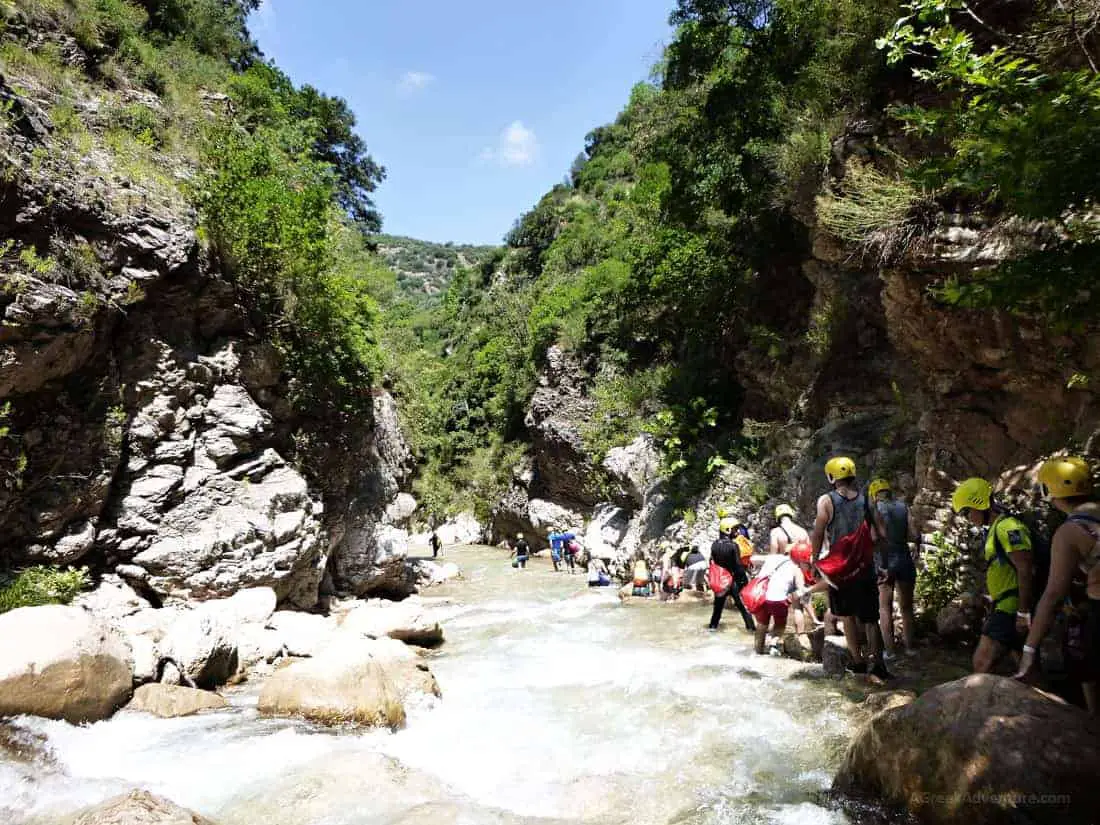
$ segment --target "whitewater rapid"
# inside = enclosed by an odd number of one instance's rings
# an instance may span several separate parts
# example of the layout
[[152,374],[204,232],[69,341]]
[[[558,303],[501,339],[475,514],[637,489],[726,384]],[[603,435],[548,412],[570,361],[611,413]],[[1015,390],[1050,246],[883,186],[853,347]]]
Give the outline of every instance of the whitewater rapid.
[[620,604],[612,590],[587,588],[582,575],[554,574],[547,560],[538,559],[528,571],[513,571],[501,551],[471,547],[448,554],[464,568],[464,580],[431,591],[448,640],[429,660],[444,697],[414,702],[402,732],[330,730],[302,722],[260,719],[255,710],[257,683],[232,692],[228,711],[165,721],[126,711],[108,721],[84,727],[28,718],[15,720],[21,731],[45,737],[49,757],[26,763],[0,761],[0,822],[61,825],[79,808],[141,786],[226,825],[408,825],[452,823],[626,823],[830,825],[849,821],[821,800],[847,744],[852,712],[837,683],[820,677],[819,668],[755,654],[735,612],[714,635],[705,631],[708,605]]

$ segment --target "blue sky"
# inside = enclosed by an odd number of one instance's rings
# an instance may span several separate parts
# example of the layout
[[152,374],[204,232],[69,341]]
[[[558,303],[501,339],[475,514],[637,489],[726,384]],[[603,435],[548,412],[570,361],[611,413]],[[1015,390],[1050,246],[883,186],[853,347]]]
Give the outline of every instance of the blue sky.
[[388,178],[375,195],[388,232],[437,241],[499,243],[516,218],[566,175],[589,130],[613,119],[627,101],[631,86],[648,77],[671,33],[666,20],[676,0],[290,0],[267,0],[250,25],[262,48],[298,84],[306,83],[349,100],[372,155],[387,168]]

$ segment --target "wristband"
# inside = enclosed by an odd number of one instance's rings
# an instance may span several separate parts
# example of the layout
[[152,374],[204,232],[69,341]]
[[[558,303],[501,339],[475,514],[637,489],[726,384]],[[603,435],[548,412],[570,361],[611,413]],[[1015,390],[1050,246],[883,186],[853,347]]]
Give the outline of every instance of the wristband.
[[1029,621],[1032,617],[1030,612],[1018,611],[1016,615],[1020,618],[1029,619]]
[[1023,647],[1023,652],[1026,654],[1035,655],[1037,651],[1034,647],[1025,644]]

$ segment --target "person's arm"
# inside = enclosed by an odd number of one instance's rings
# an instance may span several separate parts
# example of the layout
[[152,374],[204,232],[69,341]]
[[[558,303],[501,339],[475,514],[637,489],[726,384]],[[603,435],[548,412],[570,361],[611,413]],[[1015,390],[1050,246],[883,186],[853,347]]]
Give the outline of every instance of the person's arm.
[[1027,679],[1037,665],[1037,650],[1054,623],[1056,613],[1059,606],[1070,591],[1079,558],[1067,531],[1060,529],[1055,534],[1052,549],[1051,567],[1046,588],[1036,609],[1025,644],[1018,671],[1014,678]]
[[825,533],[832,516],[832,505],[829,496],[825,495],[818,498],[816,517],[811,534],[812,560],[815,564],[819,559],[824,542]]
[[775,554],[780,552],[779,539],[779,529],[773,529],[770,534],[769,549],[770,554]]
[[788,594],[788,602],[794,603],[800,600],[805,590],[805,579],[801,569],[798,565],[794,565],[795,569],[794,578],[794,590]]
[[1034,567],[1032,554],[1030,550],[1019,550],[1009,554],[1009,558],[1015,567],[1017,572],[1019,594],[1018,601],[1018,617],[1023,620],[1030,627],[1032,617],[1030,613],[1032,602],[1033,576]]

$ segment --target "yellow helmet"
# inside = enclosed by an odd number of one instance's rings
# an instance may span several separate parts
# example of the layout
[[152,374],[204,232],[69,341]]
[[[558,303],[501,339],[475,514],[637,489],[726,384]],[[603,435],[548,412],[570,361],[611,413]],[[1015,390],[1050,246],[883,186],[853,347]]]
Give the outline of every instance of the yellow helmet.
[[741,521],[739,519],[731,517],[725,517],[720,520],[719,527],[720,534],[731,534],[735,529],[741,525]]
[[776,520],[780,520],[785,516],[794,519],[796,515],[794,509],[790,506],[786,504],[778,505],[774,512]]
[[968,508],[984,511],[990,509],[993,490],[991,484],[982,478],[970,478],[959,484],[952,497],[952,507],[956,514]]
[[519,540],[524,538],[524,533],[520,532],[516,534],[516,539]]
[[851,458],[845,457],[835,457],[827,462],[825,466],[825,473],[829,482],[832,483],[841,480],[853,478],[857,475],[855,462]]
[[1085,460],[1076,456],[1065,456],[1048,460],[1039,470],[1038,479],[1043,489],[1043,495],[1052,498],[1066,498],[1092,495],[1094,489],[1091,474],[1091,469]]
[[880,492],[892,492],[892,486],[888,481],[882,478],[876,478],[870,483],[868,491],[870,499],[875,499]]

